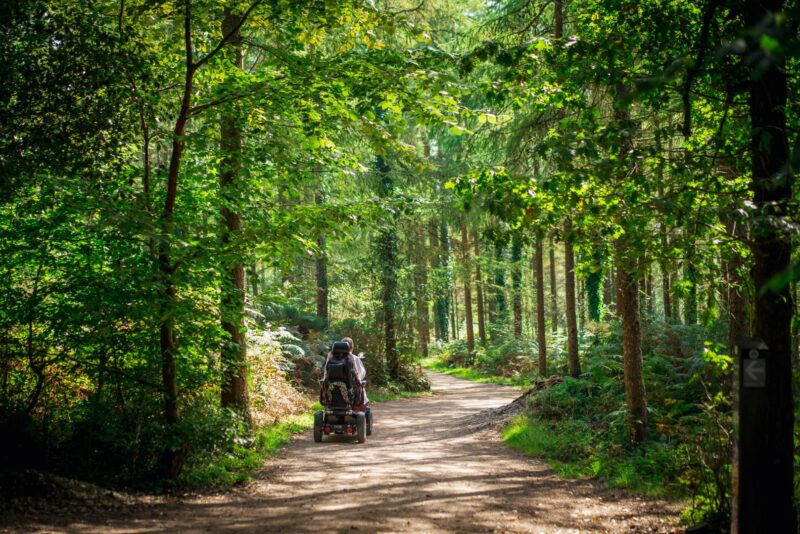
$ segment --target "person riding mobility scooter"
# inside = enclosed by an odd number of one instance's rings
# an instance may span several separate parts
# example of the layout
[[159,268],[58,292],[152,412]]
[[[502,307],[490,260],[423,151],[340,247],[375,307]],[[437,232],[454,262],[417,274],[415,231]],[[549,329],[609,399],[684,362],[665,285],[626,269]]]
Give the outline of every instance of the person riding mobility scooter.
[[315,412],[314,423],[314,442],[321,442],[324,435],[339,434],[356,437],[359,443],[364,443],[367,435],[372,433],[372,418],[365,392],[366,381],[361,379],[355,361],[356,356],[351,353],[352,346],[344,341],[334,342],[331,353],[326,363],[324,376],[321,382],[320,402],[326,409]]

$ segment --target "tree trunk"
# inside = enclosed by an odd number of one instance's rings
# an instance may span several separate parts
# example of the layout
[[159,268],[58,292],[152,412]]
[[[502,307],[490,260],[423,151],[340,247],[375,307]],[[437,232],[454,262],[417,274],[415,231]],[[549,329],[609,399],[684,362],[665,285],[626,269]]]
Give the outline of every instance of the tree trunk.
[[260,292],[260,278],[256,263],[254,262],[248,269],[249,282],[250,292],[253,297],[258,297]]
[[[647,407],[643,374],[643,357],[641,345],[641,330],[638,287],[636,278],[638,261],[630,247],[630,235],[625,233],[615,241],[616,265],[617,314],[622,322],[623,352],[623,366],[626,397],[630,420],[630,435],[633,443],[638,444],[645,440],[647,435]],[[620,128],[632,128],[630,113],[624,105],[628,91],[621,81],[616,83],[614,118]],[[619,156],[624,161],[633,150],[632,131],[622,143]],[[620,226],[626,227],[625,220],[619,220]]]
[[563,37],[564,18],[563,13],[563,0],[554,0],[554,36],[557,40]]
[[601,315],[601,288],[603,272],[603,253],[596,249],[593,255],[594,263],[591,270],[587,275],[584,286],[586,289],[586,296],[589,320],[596,322],[600,321]]
[[[754,335],[763,341],[767,348],[766,384],[760,396],[764,400],[761,405],[740,405],[740,420],[757,417],[765,431],[757,436],[742,436],[735,434],[734,493],[732,516],[732,532],[795,532],[797,528],[793,506],[793,429],[794,423],[791,358],[792,295],[788,283],[770,285],[779,276],[787,272],[791,265],[792,244],[776,221],[791,215],[792,177],[788,162],[789,152],[786,125],[787,79],[783,53],[765,54],[760,40],[755,38],[748,53],[753,55],[749,86],[749,111],[751,126],[752,177],[750,186],[757,212],[752,224],[750,237],[753,259],[752,275],[755,293]],[[779,43],[778,50],[785,50],[789,39],[797,32],[788,28],[789,22],[776,16],[784,7],[783,0],[746,0],[744,7],[744,27],[770,37]]]
[[495,323],[505,323],[507,319],[507,308],[505,290],[505,261],[504,246],[501,244],[495,244],[495,273],[494,296],[494,300],[496,308],[496,314]]
[[513,309],[513,334],[516,339],[520,339],[522,334],[522,296],[521,291],[522,273],[520,264],[522,257],[522,245],[520,239],[515,235],[512,240],[512,281],[513,301],[512,305]]
[[484,302],[483,281],[480,262],[480,256],[479,241],[477,231],[473,231],[473,237],[474,249],[476,261],[475,260],[476,281],[477,303],[478,327],[480,343],[485,345],[486,341],[485,315]]
[[538,372],[543,377],[547,375],[547,362],[546,331],[544,303],[543,245],[541,236],[537,236],[535,244],[535,252],[534,265],[536,281],[536,317],[537,327],[536,327],[538,351]]
[[671,316],[672,320],[676,323],[680,323],[681,309],[680,305],[681,299],[674,293],[674,283],[678,278],[678,273],[675,260],[674,261],[669,262],[669,273],[671,296],[670,302],[672,307]]
[[474,352],[474,330],[472,310],[471,287],[471,270],[470,251],[468,234],[466,225],[463,221],[461,225],[462,249],[464,266],[463,270],[464,274],[464,307],[468,352],[471,356]]
[[431,237],[436,239],[436,246],[437,276],[435,310],[435,323],[439,340],[444,341],[448,341],[448,331],[450,319],[450,286],[449,267],[448,263],[449,259],[449,241],[447,225],[443,220],[437,229],[435,221],[433,225]]
[[452,288],[452,293],[450,296],[449,301],[451,304],[450,322],[451,330],[451,337],[455,340],[459,339],[460,333],[458,327],[458,323],[457,304],[458,300],[455,288]]
[[555,259],[555,249],[553,241],[551,239],[549,249],[549,264],[550,278],[551,300],[551,327],[554,334],[558,331],[558,318],[559,314],[558,307],[558,295]]
[[[222,328],[226,335],[222,342],[221,353],[223,380],[221,391],[221,406],[233,408],[249,420],[245,325],[244,321],[246,288],[242,248],[242,220],[237,208],[242,204],[238,193],[242,156],[242,134],[235,115],[230,112],[222,112],[220,119],[220,145],[222,153],[220,167],[220,194],[222,201],[221,213],[223,218],[222,239],[223,254],[221,308],[220,312]],[[241,48],[241,35],[236,29],[239,19],[226,7],[222,27],[222,36],[235,31],[221,55],[222,60],[241,70],[243,66],[243,56]]]
[[572,224],[571,220],[567,219],[564,224],[565,281],[565,306],[567,330],[567,354],[570,374],[573,378],[577,378],[581,372],[578,350],[578,338],[576,308],[575,281],[575,262],[573,246],[571,240]]
[[627,404],[630,418],[630,436],[633,443],[641,443],[647,437],[647,410],[645,388],[643,378],[643,356],[641,346],[641,330],[638,287],[635,277],[635,261],[630,261],[628,246],[623,237],[616,241],[617,283],[617,311],[622,323],[624,380]]
[[[193,79],[196,69],[193,59],[193,51],[191,29],[192,13],[190,0],[184,0],[184,35],[185,72],[180,110],[173,129],[171,153],[167,176],[166,193],[161,218],[163,234],[159,240],[157,259],[158,272],[162,289],[161,294],[159,333],[164,393],[164,415],[170,437],[176,436],[174,429],[179,421],[176,357],[177,349],[174,320],[176,304],[176,292],[174,279],[175,267],[172,260],[171,237],[180,168],[183,152],[185,147],[184,134],[191,112],[191,101],[193,90]],[[173,478],[179,474],[185,455],[185,446],[182,442],[165,447],[161,459],[161,470],[166,477]]]
[[[390,378],[394,380],[398,380],[400,368],[396,342],[397,285],[397,234],[395,221],[390,221],[381,229],[378,241],[378,255],[381,268],[382,306],[382,320],[384,332],[384,346],[385,356]],[[387,199],[391,197],[394,191],[394,184],[389,166],[383,156],[379,154],[376,158],[376,169],[378,173],[378,193],[380,198]]]
[[416,318],[418,349],[423,356],[428,356],[429,349],[428,344],[430,338],[428,308],[427,309],[428,293],[428,277],[426,255],[426,251],[424,245],[424,230],[422,226],[417,226],[417,232],[416,261],[414,273],[415,298],[416,310]]
[[662,289],[663,311],[665,321],[669,322],[672,316],[671,289],[668,261],[664,261],[661,265]]
[[442,284],[442,268],[441,270],[442,258],[438,225],[433,218],[428,225],[429,246],[431,251],[431,276],[432,282],[433,314],[434,335],[436,340],[442,341],[447,339],[447,329],[446,308],[444,311],[444,320],[442,320],[441,292]]

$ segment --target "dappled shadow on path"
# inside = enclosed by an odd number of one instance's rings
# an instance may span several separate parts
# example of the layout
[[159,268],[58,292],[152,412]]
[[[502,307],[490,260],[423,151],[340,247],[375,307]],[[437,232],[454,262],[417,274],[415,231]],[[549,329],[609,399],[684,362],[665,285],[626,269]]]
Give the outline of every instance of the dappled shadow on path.
[[395,401],[374,405],[375,431],[364,445],[333,435],[320,444],[314,443],[309,433],[295,440],[280,459],[270,463],[257,481],[232,493],[187,499],[179,503],[156,503],[124,518],[97,516],[61,523],[61,529],[86,531],[160,532],[168,529],[192,532],[250,531],[255,532],[315,532],[319,531],[416,532],[655,532],[660,525],[667,531],[666,520],[675,512],[673,507],[601,491],[589,482],[558,479],[547,466],[522,456],[499,443],[495,433],[466,433],[462,422],[479,411],[504,405],[519,395],[517,389],[489,384],[479,384],[431,373],[436,396]]

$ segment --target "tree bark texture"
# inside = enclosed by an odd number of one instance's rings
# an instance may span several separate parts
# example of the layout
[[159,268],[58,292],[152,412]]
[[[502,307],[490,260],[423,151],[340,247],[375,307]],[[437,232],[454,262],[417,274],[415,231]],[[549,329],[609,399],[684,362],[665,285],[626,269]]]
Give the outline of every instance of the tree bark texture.
[[597,249],[594,253],[594,258],[595,263],[585,279],[586,298],[588,311],[588,316],[590,321],[599,321],[601,317],[601,303],[602,297],[601,292],[601,288],[603,272],[603,253]]
[[429,349],[428,345],[430,337],[428,309],[427,305],[428,297],[428,276],[424,235],[424,228],[420,225],[417,229],[418,243],[416,249],[416,261],[414,275],[416,318],[418,350],[423,356],[428,356]]
[[550,301],[551,315],[551,328],[554,333],[558,331],[558,319],[559,315],[558,304],[558,291],[555,260],[555,247],[553,242],[551,239],[549,249],[549,265],[550,281],[551,297]]
[[622,323],[623,345],[623,362],[625,391],[630,420],[630,435],[632,442],[638,444],[645,440],[647,435],[647,409],[645,387],[643,377],[643,356],[641,346],[641,330],[638,287],[636,280],[635,261],[631,261],[628,256],[630,252],[624,239],[618,239],[616,243],[617,278],[617,310]]
[[[222,341],[221,354],[223,381],[221,392],[221,406],[233,408],[249,419],[247,380],[246,342],[244,316],[246,291],[244,265],[242,250],[242,219],[236,207],[241,204],[238,182],[240,178],[242,153],[242,134],[234,114],[226,111],[220,116],[220,146],[222,155],[220,166],[220,193],[222,200],[221,212],[223,220],[222,234],[223,262],[222,268],[221,323],[225,336]],[[243,69],[243,57],[240,32],[236,29],[240,20],[227,8],[222,23],[222,35],[233,34],[222,54],[222,59],[237,69]]]
[[480,343],[485,344],[487,339],[486,337],[485,316],[484,301],[483,280],[480,262],[480,246],[477,231],[473,231],[473,240],[475,256],[476,259],[475,264],[477,307],[478,328]]
[[446,340],[447,336],[446,317],[444,321],[444,328],[442,328],[440,299],[441,285],[441,252],[438,223],[433,218],[428,224],[428,229],[429,247],[431,251],[431,270],[433,309],[433,315],[434,335],[436,340]]
[[512,240],[512,296],[513,300],[512,304],[513,312],[513,334],[516,339],[520,339],[522,335],[522,272],[521,268],[522,252],[522,244],[519,237],[515,236]]
[[661,265],[662,290],[663,312],[665,321],[669,322],[672,316],[671,291],[670,276],[669,271],[668,262],[663,262]]
[[[450,280],[449,261],[450,249],[448,229],[447,223],[443,221],[439,224],[437,243],[438,241],[439,275],[439,281],[437,291],[437,298],[435,304],[436,320],[441,336],[441,340],[448,341],[448,328],[452,318],[450,311]],[[454,324],[451,331],[455,331]]]
[[670,316],[674,323],[680,323],[681,311],[681,305],[680,307],[681,300],[675,292],[675,282],[679,279],[678,272],[676,265],[676,261],[672,260],[667,263],[669,275],[671,296],[670,300],[671,310]]
[[472,310],[471,283],[471,264],[469,240],[466,224],[462,221],[461,229],[464,281],[464,307],[466,332],[468,351],[470,355],[474,353],[474,330]]
[[[751,70],[749,85],[749,112],[751,124],[751,189],[757,212],[750,229],[750,240],[753,259],[752,276],[755,294],[754,335],[765,343],[768,353],[762,405],[746,405],[743,401],[735,415],[735,422],[756,417],[765,431],[753,436],[735,434],[734,493],[732,516],[732,533],[739,534],[750,532],[795,532],[797,528],[793,506],[793,406],[791,356],[792,295],[788,284],[774,284],[774,280],[790,268],[792,248],[790,240],[775,222],[787,216],[792,196],[792,181],[786,123],[787,83],[785,59],[779,54],[764,54],[760,39],[757,35],[750,44]],[[780,25],[776,16],[784,7],[783,0],[747,0],[744,4],[744,21],[747,28],[766,35],[777,41],[784,50],[796,29],[790,30],[787,20]]]
[[[384,346],[385,356],[390,378],[395,380],[399,378],[399,361],[396,338],[397,290],[398,247],[395,221],[386,221],[380,232],[378,239],[378,254],[381,272],[381,285],[382,321],[384,333]],[[384,199],[391,197],[394,190],[394,183],[388,164],[383,156],[379,155],[376,159],[376,169],[378,173],[378,196]]]
[[577,378],[581,372],[578,350],[578,340],[577,317],[576,313],[575,262],[573,246],[571,241],[572,223],[568,218],[564,225],[565,281],[565,306],[567,330],[567,353],[570,376]]
[[507,307],[505,291],[505,249],[503,245],[495,243],[495,272],[494,295],[494,300],[496,308],[496,316],[493,322],[498,323],[505,323],[507,319]]
[[543,246],[541,236],[537,236],[535,243],[534,266],[536,282],[536,320],[537,326],[536,330],[538,350],[538,371],[541,377],[547,376],[547,360],[546,329],[544,303],[544,289]]
[[[647,438],[647,406],[643,373],[643,357],[641,343],[641,322],[637,276],[638,259],[630,249],[630,235],[625,233],[615,241],[617,312],[622,324],[623,352],[623,366],[626,397],[630,420],[630,436],[633,443],[638,444]],[[630,113],[625,104],[628,90],[621,81],[616,83],[614,117],[620,128],[633,128]],[[633,150],[632,135],[628,135],[621,144],[620,157],[625,165],[629,163],[625,160]],[[619,222],[622,227],[626,226],[624,220],[625,214],[622,214]]]

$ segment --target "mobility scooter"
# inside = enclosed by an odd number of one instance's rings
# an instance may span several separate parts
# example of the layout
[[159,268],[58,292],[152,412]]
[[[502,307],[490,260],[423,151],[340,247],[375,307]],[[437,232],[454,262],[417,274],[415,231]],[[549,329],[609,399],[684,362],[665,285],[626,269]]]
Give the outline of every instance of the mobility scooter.
[[345,342],[334,342],[331,353],[326,365],[325,375],[321,383],[320,402],[325,408],[315,413],[313,434],[315,442],[321,442],[325,435],[335,434],[355,437],[359,443],[365,443],[367,435],[372,434],[372,415],[364,394],[366,383],[359,380],[352,358],[356,358],[351,352],[350,346]]

